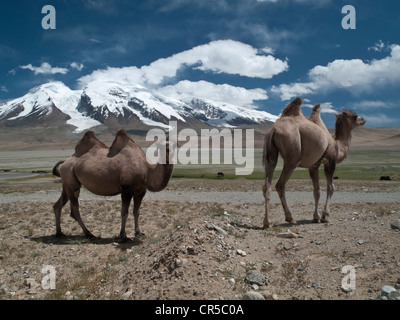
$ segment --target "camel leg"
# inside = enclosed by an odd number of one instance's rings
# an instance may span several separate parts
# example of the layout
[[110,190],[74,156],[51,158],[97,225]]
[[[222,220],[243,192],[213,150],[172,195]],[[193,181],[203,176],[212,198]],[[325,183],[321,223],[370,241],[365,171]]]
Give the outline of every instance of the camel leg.
[[71,191],[67,192],[68,198],[70,199],[71,205],[71,217],[75,219],[81,227],[84,233],[86,238],[90,239],[95,237],[86,227],[83,222],[80,215],[79,208],[79,202],[78,200],[80,191],[80,187],[74,191]]
[[53,205],[53,209],[55,214],[56,228],[56,235],[57,237],[66,236],[62,233],[61,228],[61,215],[62,209],[69,200],[67,194],[63,187],[62,193],[58,201]]
[[335,171],[336,165],[336,161],[334,160],[329,160],[326,165],[325,163],[324,170],[325,175],[327,182],[327,196],[325,206],[322,215],[321,222],[324,223],[328,223],[330,219],[328,219],[330,214],[329,207],[329,203],[332,196],[334,192],[333,176]]
[[139,190],[134,192],[134,207],[133,211],[135,227],[135,236],[137,237],[142,236],[146,235],[140,231],[139,222],[140,209],[141,203],[146,193],[146,190]]
[[315,208],[313,218],[313,222],[318,223],[320,220],[320,218],[318,210],[320,195],[319,176],[319,165],[318,167],[314,167],[309,169],[309,173],[313,183],[313,193],[315,201]]
[[290,211],[287,204],[285,194],[285,186],[295,168],[297,167],[297,165],[293,166],[289,165],[285,162],[282,172],[278,181],[275,187],[277,191],[281,201],[284,210],[285,216],[285,221],[290,222],[288,223],[296,224],[296,221],[293,219]]
[[126,223],[129,211],[130,202],[131,202],[133,195],[133,191],[132,187],[128,186],[129,187],[122,187],[121,197],[122,201],[121,220],[121,229],[120,233],[119,238],[124,241],[128,239],[127,238],[125,230]]
[[270,225],[269,216],[269,206],[271,190],[272,179],[275,168],[277,163],[278,154],[277,152],[275,157],[271,158],[271,161],[266,160],[265,165],[265,170],[266,174],[265,183],[263,187],[263,192],[265,200],[265,215],[263,223],[263,227],[267,229]]

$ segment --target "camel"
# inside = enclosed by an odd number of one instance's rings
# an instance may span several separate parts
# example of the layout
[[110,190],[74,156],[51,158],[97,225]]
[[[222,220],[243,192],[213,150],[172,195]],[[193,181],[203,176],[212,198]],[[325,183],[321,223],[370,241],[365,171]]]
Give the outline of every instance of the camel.
[[86,132],[82,139],[77,143],[74,154],[66,160],[58,162],[52,171],[55,176],[61,177],[62,185],[62,193],[60,198],[53,206],[56,223],[56,236],[63,236],[60,223],[61,212],[64,205],[69,201],[71,202],[71,216],[78,222],[87,238],[94,238],[93,234],[86,228],[80,216],[78,200],[81,186],[93,193],[102,196],[113,196],[121,194],[122,203],[121,218],[122,222],[119,237],[123,241],[128,239],[126,235],[125,229],[130,203],[133,197],[134,201],[133,211],[135,227],[135,236],[142,236],[139,225],[140,206],[147,190],[154,192],[162,191],[167,185],[172,175],[174,165],[169,163],[169,144],[167,139],[165,148],[161,148],[159,163],[154,165],[147,162],[145,154],[141,149],[127,134],[124,130],[119,130],[110,148],[99,140],[92,131]]
[[[315,201],[315,208],[312,222],[328,223],[330,214],[329,202],[334,192],[333,177],[336,165],[345,159],[349,151],[351,140],[351,132],[354,128],[364,125],[366,121],[353,112],[345,110],[336,115],[335,136],[331,135],[320,117],[320,105],[315,106],[311,115],[307,119],[302,113],[300,108],[302,101],[299,96],[285,107],[280,117],[270,129],[265,137],[263,159],[266,175],[263,190],[265,201],[265,215],[263,223],[264,228],[268,228],[270,224],[269,217],[269,206],[272,178],[277,162],[280,153],[284,162],[282,172],[275,187],[281,200],[285,215],[285,221],[293,224],[297,223],[292,216],[287,204],[285,194],[285,186],[294,170],[299,167],[308,169],[313,185],[313,193]],[[321,218],[318,211],[318,203],[320,198],[319,177],[319,166],[324,163],[324,171],[327,182],[327,197]]]

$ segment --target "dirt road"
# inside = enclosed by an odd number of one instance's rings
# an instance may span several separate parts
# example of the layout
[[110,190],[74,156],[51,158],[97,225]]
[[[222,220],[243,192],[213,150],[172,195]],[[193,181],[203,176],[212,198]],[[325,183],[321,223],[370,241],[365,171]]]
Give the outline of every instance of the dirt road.
[[[145,197],[146,200],[151,200],[196,203],[218,203],[222,204],[227,203],[235,205],[244,204],[261,204],[265,202],[261,191],[249,191],[245,192],[235,191],[223,192],[213,191],[193,191],[171,190],[165,190],[158,193],[148,192]],[[335,192],[333,197],[331,203],[338,203],[347,204],[360,202],[367,203],[383,202],[387,203],[399,202],[400,196],[400,192]],[[20,193],[0,194],[0,204],[10,203],[24,201],[55,202],[60,195],[60,191],[51,190],[49,191],[40,191],[32,193]],[[286,194],[288,203],[296,204],[311,203],[314,201],[312,192],[306,191],[288,191]],[[79,199],[83,201],[94,200],[120,201],[120,197],[102,197],[94,195],[83,189]],[[271,203],[281,203],[276,192],[272,192],[271,197]],[[325,200],[323,192],[321,196],[321,201]]]

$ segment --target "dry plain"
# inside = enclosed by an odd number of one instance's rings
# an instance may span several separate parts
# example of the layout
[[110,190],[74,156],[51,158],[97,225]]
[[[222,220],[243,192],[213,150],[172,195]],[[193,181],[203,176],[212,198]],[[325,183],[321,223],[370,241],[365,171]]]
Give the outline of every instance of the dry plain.
[[[120,202],[118,197],[98,198],[83,192],[81,203],[82,220],[97,238],[93,240],[85,239],[78,224],[69,216],[68,206],[63,210],[62,225],[66,238],[56,238],[52,205],[58,198],[61,189],[60,180],[48,174],[56,162],[71,154],[71,150],[48,151],[3,151],[0,157],[0,287],[0,299],[178,299],[242,299],[244,293],[251,290],[260,292],[266,299],[360,299],[377,298],[383,285],[394,286],[400,275],[400,231],[391,227],[392,223],[400,218],[400,202],[399,160],[400,151],[390,139],[386,147],[368,149],[366,139],[361,135],[355,139],[355,149],[338,169],[339,179],[335,181],[336,189],[331,207],[331,221],[327,224],[311,223],[313,210],[312,186],[306,172],[298,171],[288,185],[289,205],[298,224],[292,226],[284,222],[284,213],[275,194],[272,205],[272,228],[265,230],[261,229],[264,209],[261,189],[263,181],[259,150],[255,152],[255,172],[250,177],[236,177],[232,174],[234,166],[178,166],[166,191],[147,195],[143,201],[140,222],[145,238],[133,238],[133,216],[128,219],[127,232],[131,240],[125,243],[118,242],[120,222]],[[355,291],[345,292],[342,288],[343,266],[354,266],[356,281]],[[51,265],[56,273],[55,289],[44,289],[41,283],[45,276],[41,268]],[[262,275],[263,283],[253,284],[248,277],[255,274]],[[392,181],[379,181],[380,175],[393,176]],[[225,177],[217,177],[216,172],[225,171]],[[321,177],[322,196],[324,202],[324,182]]]

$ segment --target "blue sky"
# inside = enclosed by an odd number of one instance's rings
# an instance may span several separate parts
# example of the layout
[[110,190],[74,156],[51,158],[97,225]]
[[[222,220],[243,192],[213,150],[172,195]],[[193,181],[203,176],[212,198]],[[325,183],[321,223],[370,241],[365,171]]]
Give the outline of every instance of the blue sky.
[[[89,81],[109,79],[137,83],[170,96],[179,98],[190,95],[219,100],[259,109],[278,115],[289,100],[299,95],[304,99],[303,112],[307,115],[315,103],[322,103],[323,117],[329,128],[334,125],[334,113],[344,108],[351,109],[365,117],[369,126],[400,126],[399,100],[400,96],[400,5],[399,1],[345,0],[163,0],[132,1],[128,0],[61,0],[55,1],[5,0],[0,2],[0,102],[21,96],[30,89],[45,82],[59,80],[73,89],[80,89]],[[42,8],[46,5],[53,5],[56,10],[56,30],[42,29]],[[346,5],[355,6],[356,29],[342,29],[342,8]]]

